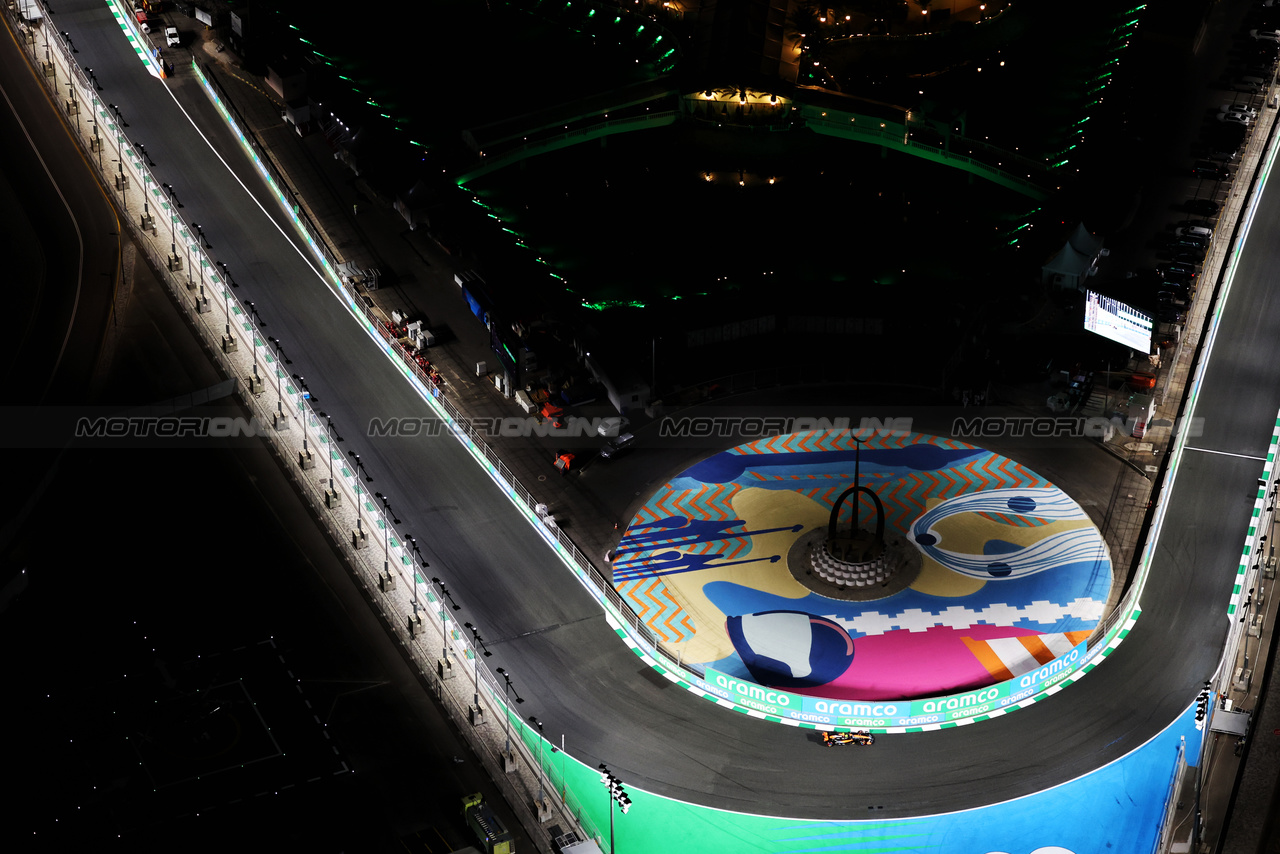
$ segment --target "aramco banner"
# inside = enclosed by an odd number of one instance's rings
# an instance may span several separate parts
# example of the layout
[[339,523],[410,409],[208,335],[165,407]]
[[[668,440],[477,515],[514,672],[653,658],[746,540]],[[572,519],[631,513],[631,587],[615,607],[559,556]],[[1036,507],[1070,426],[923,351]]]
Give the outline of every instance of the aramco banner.
[[[910,700],[836,700],[803,695],[772,689],[708,667],[702,679],[686,675],[690,682],[707,693],[744,707],[781,718],[820,725],[867,728],[912,727],[942,724],[992,713],[1031,698],[1077,672],[1090,658],[1086,642],[1081,642],[1067,653],[1033,670],[1009,680],[971,691],[942,697]],[[1094,651],[1104,648],[1105,644],[1098,644]]]

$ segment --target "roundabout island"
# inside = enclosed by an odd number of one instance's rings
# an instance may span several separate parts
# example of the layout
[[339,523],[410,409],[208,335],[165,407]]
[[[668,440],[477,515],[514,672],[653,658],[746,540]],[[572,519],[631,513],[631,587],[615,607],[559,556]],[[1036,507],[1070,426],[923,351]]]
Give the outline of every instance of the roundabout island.
[[613,584],[665,646],[675,653],[710,698],[730,699],[797,725],[899,729],[967,721],[1016,705],[1070,674],[1089,658],[1089,640],[1099,626],[1114,580],[1108,545],[1083,509],[1057,486],[1016,461],[964,442],[915,432],[836,430],[793,433],[742,444],[695,463],[656,491],[631,520],[613,558]]

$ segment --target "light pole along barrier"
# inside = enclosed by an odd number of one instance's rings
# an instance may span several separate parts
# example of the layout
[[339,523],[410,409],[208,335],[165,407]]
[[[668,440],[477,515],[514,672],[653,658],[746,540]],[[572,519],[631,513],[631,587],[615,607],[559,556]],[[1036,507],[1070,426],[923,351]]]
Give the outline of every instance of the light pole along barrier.
[[[215,321],[208,311],[208,300],[204,293],[206,269],[214,266],[203,252],[211,247],[199,226],[193,223],[190,231],[166,199],[161,205],[171,213],[171,235],[167,253],[151,245],[156,236],[142,230],[142,223],[122,218],[143,253],[169,287],[180,309],[204,342],[207,352],[227,376],[246,378],[245,386],[236,390],[252,418],[241,426],[243,435],[255,435],[268,440],[268,446],[276,453],[320,522],[340,547],[348,541],[339,533],[350,525],[350,518],[363,512],[355,499],[363,490],[356,480],[359,473],[342,470],[351,477],[338,477],[333,468],[334,459],[342,459],[333,446],[341,440],[328,417],[324,427],[302,400],[285,412],[285,376],[278,363],[285,355],[277,346],[275,359],[270,351],[263,353],[267,363],[277,371],[277,397],[274,411],[261,405],[253,392],[260,391],[261,379],[256,384],[258,331],[231,290],[234,285],[229,274],[224,279],[212,271],[208,275],[213,285],[223,289],[224,316]],[[143,160],[131,157],[131,145],[122,129],[114,122],[77,67],[58,54],[59,42],[50,47],[51,62],[64,61],[70,85],[89,90],[78,94],[74,87],[62,105],[67,118],[77,114],[79,102],[93,105],[92,122],[71,125],[85,135],[83,145],[94,158],[104,179],[111,180],[102,161],[102,138],[98,120],[106,121],[115,138],[117,149],[115,175],[119,177],[120,207],[127,211],[130,193],[138,193],[137,200],[145,203],[144,211],[150,216],[148,191],[153,180]],[[460,645],[462,659],[471,658],[476,669],[473,702],[502,705],[502,692],[487,678],[480,680],[479,655],[472,653],[460,636],[450,632],[443,616],[440,648],[447,658],[450,642]],[[530,814],[527,801],[515,787],[524,783],[529,793],[533,791],[519,770],[496,777],[513,806],[534,828],[543,816]],[[317,430],[316,442],[329,454],[328,478],[315,482],[306,475],[309,452],[305,444],[308,429]],[[408,566],[412,575],[416,606],[417,576],[408,552],[389,539],[384,548],[384,566],[395,562],[388,559],[392,548],[396,549],[403,569]],[[359,582],[367,590],[371,567],[353,549],[343,548]],[[560,802],[564,823],[579,827],[580,808],[575,809],[573,793],[567,790]],[[486,749],[483,726],[467,734],[485,763],[496,766],[499,759]],[[305,425],[295,447],[282,419],[297,417]],[[541,770],[529,750],[521,750],[528,768],[540,778]],[[173,264],[178,231],[184,235],[184,258]],[[441,695],[450,714],[454,714],[452,697],[441,689]],[[242,337],[250,344],[248,355],[236,345]],[[531,834],[542,850],[550,850],[541,836]],[[341,492],[348,492],[353,508],[340,501]],[[407,639],[416,652],[421,633]],[[388,623],[401,632],[408,628],[391,619]],[[199,298],[188,300],[185,291],[199,291]],[[192,264],[199,264],[200,275],[197,281],[192,272]],[[185,281],[177,280],[185,259]],[[246,319],[241,323],[231,324],[232,315]],[[517,754],[508,748],[506,764]],[[479,687],[481,681],[486,687],[483,701]],[[254,430],[271,423],[276,429]],[[33,42],[26,43],[29,50],[39,49]],[[291,463],[297,451],[297,470]],[[382,519],[389,532],[391,521]],[[191,237],[192,231],[199,236],[198,241]],[[448,590],[441,585],[442,591],[447,598]]]
[[[122,205],[127,205],[127,195],[122,197]],[[231,366],[233,361],[228,360],[223,360],[225,365]],[[563,546],[564,544],[562,536],[557,535],[557,539]],[[525,498],[527,502],[526,494],[528,493],[524,493],[524,490],[521,490],[521,498]],[[504,467],[500,461],[497,461],[497,465],[504,471]],[[131,227],[131,230],[137,230],[132,223],[129,223],[129,227]],[[488,454],[489,449],[485,447],[485,456],[488,457],[489,453]],[[96,126],[96,118],[95,120],[95,138],[96,136],[97,129]],[[477,685],[477,695],[479,695],[479,685]],[[128,190],[127,187],[123,188],[126,194]],[[148,257],[152,257],[153,260],[155,256],[148,254]],[[123,164],[123,154],[120,158]],[[123,165],[120,169],[120,172],[123,172]],[[477,676],[477,682],[479,682],[479,676]],[[131,164],[131,169],[135,164]],[[576,552],[576,548],[572,550]],[[189,315],[189,309],[188,312]],[[278,408],[279,411],[279,405]],[[509,472],[506,473],[509,474]],[[100,148],[99,151],[100,153]],[[279,380],[279,375],[278,378]],[[443,626],[443,621],[442,624]]]
[[[482,452],[483,458],[498,471],[507,482],[508,488],[519,495],[521,502],[527,509],[532,498],[527,491],[522,488],[490,448],[484,444],[482,438],[473,434],[469,437]],[[612,610],[641,637],[646,636],[634,614],[624,607],[615,591],[605,583],[602,577],[597,573],[591,576],[596,588],[604,591],[606,600],[621,607]],[[580,570],[594,571],[594,568],[559,531],[551,535],[555,545],[571,555]],[[275,367],[277,374],[277,403],[276,410],[272,415],[272,421],[281,421],[283,414],[283,402],[284,396],[282,387],[283,373],[277,363]],[[353,497],[357,527],[360,523],[362,510],[359,505],[361,489],[358,482],[346,483],[344,478],[342,485]],[[479,655],[472,653],[472,659],[476,667],[473,700],[477,715],[480,709],[479,672],[478,662]],[[234,375],[244,375],[236,367],[237,359],[231,358],[231,354],[223,354],[222,362],[230,367],[228,372]],[[267,437],[278,450],[288,441],[278,434],[267,433]],[[486,698],[494,702],[501,703],[495,693],[486,676],[485,685],[490,688]],[[246,322],[243,329],[249,333],[251,342],[255,339],[256,331],[252,324]],[[435,399],[455,413],[451,403],[447,399],[435,397]],[[304,414],[305,407],[299,402],[299,413],[305,426],[309,421]],[[224,288],[224,298],[230,299],[230,291],[225,282],[217,281]],[[250,399],[245,402],[255,411],[254,401]],[[361,565],[357,554],[353,559],[357,565]],[[288,422],[277,425],[277,430],[282,429]],[[545,526],[536,526],[546,535]],[[394,620],[391,625],[399,627],[399,620]],[[277,348],[277,354],[283,357],[283,352]],[[282,458],[289,459],[289,454],[282,454]],[[207,263],[201,258],[202,269]],[[330,489],[336,492],[336,483]],[[346,537],[338,537],[339,541],[344,541]],[[352,474],[351,479],[355,481],[356,475]],[[155,255],[148,255],[155,261]],[[131,229],[136,228],[130,223]],[[413,586],[416,588],[416,578]]]
[[[325,264],[330,285],[407,378],[414,382],[423,398],[443,417],[456,435],[536,529],[586,585],[604,608],[609,622],[638,656],[673,682],[705,697],[706,693],[685,679],[689,676],[699,677],[698,666],[683,663],[680,654],[667,649],[627,604],[608,581],[560,530],[549,530],[534,514],[535,500],[447,398],[443,396],[381,322],[374,311],[347,289],[346,283],[336,274],[320,246],[313,244],[313,249]],[[223,94],[214,93],[210,77],[206,81],[206,88],[260,166],[260,171],[269,182],[275,171],[264,166],[251,132],[238,126],[232,118],[233,107]],[[755,714],[760,710],[736,702],[732,707],[740,713]],[[1101,654],[1105,655],[1126,632],[1111,636]],[[806,723],[770,715],[768,719],[801,726]],[[1139,612],[1136,607],[1123,616],[1125,624],[1131,623]],[[204,79],[199,66],[193,66]]]
[[671,667],[679,668],[677,656],[661,645],[653,631],[643,623],[596,567],[560,529],[552,533],[534,516],[533,509],[538,503],[479,434],[469,427],[466,416],[459,411],[383,325],[374,310],[350,290],[337,269],[335,255],[305,213],[288,203],[278,168],[244,121],[217,80],[193,59],[192,68],[210,97],[241,141],[279,202],[283,212],[295,223],[328,276],[327,281],[351,312],[362,321],[367,333],[374,335],[405,376],[416,381],[419,392],[503,489],[580,578],[590,582],[588,588],[599,602],[656,656],[669,662]]
[[613,805],[617,804],[622,814],[626,814],[630,809],[631,801],[620,779],[610,773],[606,765],[602,762],[599,766],[602,782],[609,791],[610,800],[609,815],[610,819],[609,828],[609,854],[613,854],[616,850],[615,839],[614,814]]
[[[648,629],[595,568],[559,530],[548,532],[546,526],[531,520],[532,524],[566,557],[581,575],[593,582],[587,587],[603,594],[601,598],[611,619],[628,628],[631,635],[643,643],[642,647],[632,647],[638,652],[669,660],[676,674],[683,670],[678,656],[673,656],[657,643]],[[528,514],[533,498],[514,477],[490,447],[467,424],[448,399],[435,394],[426,394],[428,402],[451,414],[455,431],[465,433],[467,446],[476,451],[507,491]],[[373,324],[374,317],[360,301],[353,301],[361,310],[368,324],[379,330],[381,338],[399,358],[401,368],[421,378],[421,371],[405,357],[397,341],[388,341],[390,334],[379,324]],[[277,406],[272,420],[277,430],[286,429],[289,423],[283,412],[283,372],[276,364]],[[363,543],[362,490],[358,482],[350,485],[355,505],[355,543]],[[480,714],[478,676],[477,672],[474,709],[476,716]],[[215,275],[213,280],[222,286],[225,300],[230,300],[230,291]],[[277,339],[270,339],[277,349],[277,357],[287,361]],[[257,340],[250,324],[246,324],[252,342]],[[223,272],[234,287],[229,272],[223,267]],[[668,679],[675,675],[667,670]],[[337,493],[331,484],[330,492]]]

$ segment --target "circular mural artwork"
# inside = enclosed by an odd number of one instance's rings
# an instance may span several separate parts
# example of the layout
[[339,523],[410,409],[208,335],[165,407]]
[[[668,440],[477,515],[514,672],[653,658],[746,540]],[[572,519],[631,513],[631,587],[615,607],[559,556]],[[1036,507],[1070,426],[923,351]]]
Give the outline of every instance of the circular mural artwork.
[[[612,582],[637,613],[682,660],[767,686],[829,699],[882,700],[937,696],[975,689],[1032,671],[1084,642],[1101,619],[1113,580],[1107,544],[1082,508],[1057,487],[1017,462],[963,442],[921,434],[865,431],[825,430],[772,437],[741,445],[699,462],[659,489],[632,519],[615,553]],[[832,509],[842,494],[858,484],[874,492],[884,512],[884,552],[911,569],[895,581],[882,575],[846,596],[813,575],[811,552],[822,547]],[[862,490],[841,504],[838,526],[844,532],[876,529],[877,501]]]

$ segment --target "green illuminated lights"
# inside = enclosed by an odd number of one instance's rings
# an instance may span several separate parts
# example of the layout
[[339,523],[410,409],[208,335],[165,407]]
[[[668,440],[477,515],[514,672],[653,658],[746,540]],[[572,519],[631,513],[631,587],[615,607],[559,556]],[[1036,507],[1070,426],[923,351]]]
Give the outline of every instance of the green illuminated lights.
[[584,300],[581,304],[584,308],[598,311],[602,311],[612,308],[628,307],[639,308],[644,308],[645,304],[637,300],[603,300],[595,302],[588,302]]

